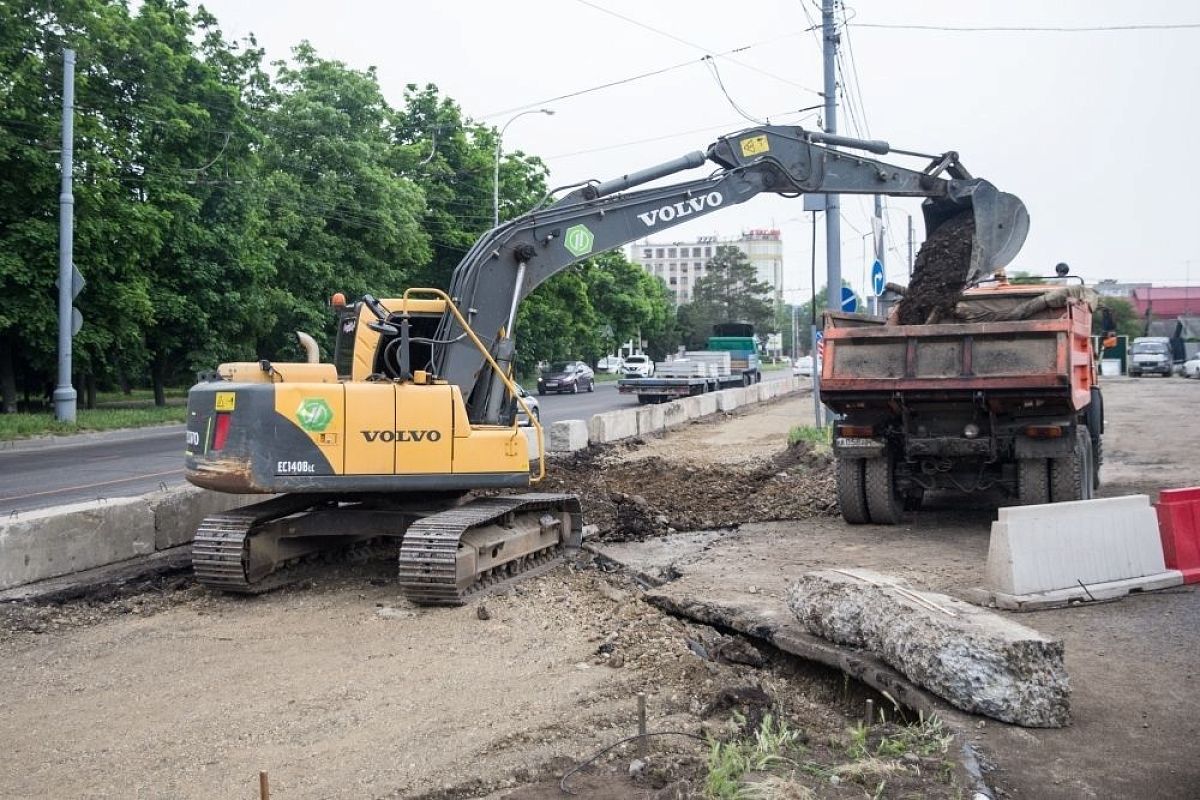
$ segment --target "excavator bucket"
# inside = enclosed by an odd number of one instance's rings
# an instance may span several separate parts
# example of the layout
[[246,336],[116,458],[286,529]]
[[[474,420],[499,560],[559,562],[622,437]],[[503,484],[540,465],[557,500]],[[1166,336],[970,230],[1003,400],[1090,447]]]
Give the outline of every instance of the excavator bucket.
[[1014,195],[997,190],[990,182],[980,179],[952,181],[946,197],[926,200],[922,208],[926,223],[927,237],[948,221],[968,210],[972,212],[974,220],[974,235],[966,284],[971,285],[988,278],[1000,268],[1010,263],[1023,246],[1029,231],[1029,215],[1024,203]]

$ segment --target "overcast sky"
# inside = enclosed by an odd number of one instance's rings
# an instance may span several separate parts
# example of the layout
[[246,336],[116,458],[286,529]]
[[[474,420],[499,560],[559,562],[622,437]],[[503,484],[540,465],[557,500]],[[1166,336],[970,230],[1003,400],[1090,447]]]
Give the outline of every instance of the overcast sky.
[[[1090,280],[1117,279],[1200,284],[1200,252],[1196,240],[1200,170],[1192,156],[1200,114],[1200,28],[1117,32],[959,32],[870,28],[866,24],[957,26],[1090,26],[1200,22],[1200,6],[1193,1],[1009,0],[1005,2],[858,0],[845,6],[851,25],[842,37],[850,94],[862,103],[857,125],[901,148],[931,152],[957,149],[970,172],[1022,197],[1031,213],[1031,233],[1014,267],[1048,274],[1059,260]],[[299,40],[310,40],[321,55],[361,68],[376,66],[385,96],[400,107],[406,83],[434,83],[475,119],[501,126],[522,109],[546,105],[555,115],[529,115],[513,122],[505,134],[504,147],[542,156],[551,170],[551,185],[612,177],[706,147],[716,136],[753,125],[734,109],[701,57],[746,48],[714,61],[730,98],[752,118],[816,128],[816,113],[795,111],[822,102],[819,36],[806,30],[820,13],[812,1],[763,0],[745,4],[699,0],[462,0],[440,3],[302,0],[205,0],[229,36],[255,34],[271,59],[284,58]],[[762,196],[740,206],[658,235],[659,241],[769,227],[781,228],[785,244],[785,287],[789,298],[809,292],[810,226],[799,200]],[[862,233],[870,233],[870,198],[844,197],[843,272],[859,288],[864,274]],[[906,270],[906,210],[917,217],[917,241],[924,237],[917,200],[891,200],[888,278],[903,281]],[[563,100],[541,101],[678,64],[661,74]],[[824,281],[823,225],[818,233],[818,285]],[[838,132],[856,132],[843,100]]]

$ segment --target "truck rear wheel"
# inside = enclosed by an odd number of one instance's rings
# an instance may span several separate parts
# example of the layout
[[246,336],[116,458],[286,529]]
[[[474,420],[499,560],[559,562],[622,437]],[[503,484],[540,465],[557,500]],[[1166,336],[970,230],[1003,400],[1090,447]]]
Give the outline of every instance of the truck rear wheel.
[[881,457],[864,459],[865,494],[871,521],[877,524],[896,524],[900,522],[901,512],[901,504],[896,492],[894,462],[890,453],[886,453]]
[[1086,425],[1079,425],[1076,429],[1076,438],[1071,455],[1050,460],[1050,485],[1052,502],[1059,502],[1091,499],[1094,482],[1091,438]]
[[864,524],[870,521],[867,508],[864,484],[864,472],[863,459],[838,458],[836,462],[836,475],[838,503],[843,517],[848,524]]
[[1050,502],[1050,482],[1047,459],[1041,458],[1025,458],[1017,460],[1017,489],[1018,499],[1021,505],[1029,505],[1046,504]]

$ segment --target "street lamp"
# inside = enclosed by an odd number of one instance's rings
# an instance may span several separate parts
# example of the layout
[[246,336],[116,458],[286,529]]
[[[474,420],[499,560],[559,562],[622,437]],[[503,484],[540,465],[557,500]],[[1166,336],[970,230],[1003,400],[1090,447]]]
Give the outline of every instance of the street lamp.
[[501,128],[497,138],[494,156],[493,197],[493,228],[498,227],[499,221],[499,210],[498,206],[499,198],[498,184],[499,180],[499,167],[503,135],[509,125],[517,119],[526,115],[539,113],[549,115],[556,113],[551,109],[541,108],[528,110],[517,114],[508,120]]

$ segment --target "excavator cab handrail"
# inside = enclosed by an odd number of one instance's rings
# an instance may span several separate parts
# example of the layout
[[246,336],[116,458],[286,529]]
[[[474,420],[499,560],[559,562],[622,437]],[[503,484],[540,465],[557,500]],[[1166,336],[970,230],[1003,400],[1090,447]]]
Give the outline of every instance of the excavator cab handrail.
[[[521,396],[514,381],[501,368],[468,323],[451,298],[441,289],[413,287],[405,290],[401,300],[404,305],[400,312],[405,313],[410,294],[430,294],[444,301],[448,310],[453,314],[459,324],[494,372],[524,412],[535,430],[538,448],[538,475],[530,478],[530,483],[538,483],[546,477],[545,461],[544,432],[537,414],[534,414]],[[512,425],[514,438],[520,437],[520,428],[515,418]]]

